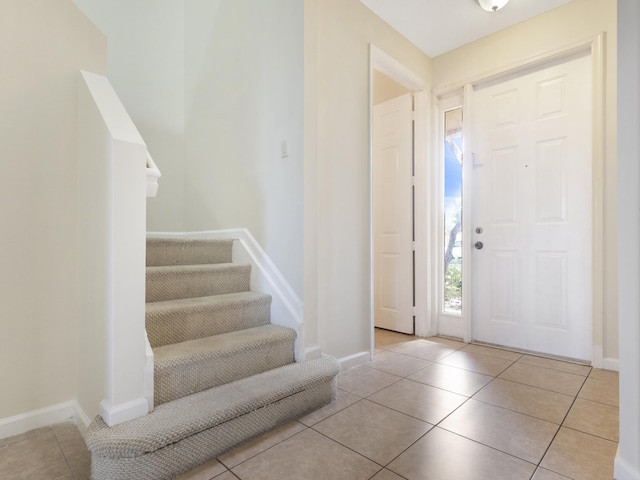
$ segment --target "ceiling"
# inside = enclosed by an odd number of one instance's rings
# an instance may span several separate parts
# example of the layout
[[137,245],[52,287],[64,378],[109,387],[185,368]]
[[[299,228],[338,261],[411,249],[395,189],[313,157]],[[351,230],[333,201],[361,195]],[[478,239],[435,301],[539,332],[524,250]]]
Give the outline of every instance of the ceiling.
[[510,0],[506,6],[497,12],[487,12],[480,8],[476,0],[362,0],[360,1],[431,58],[461,46],[570,2],[571,0]]

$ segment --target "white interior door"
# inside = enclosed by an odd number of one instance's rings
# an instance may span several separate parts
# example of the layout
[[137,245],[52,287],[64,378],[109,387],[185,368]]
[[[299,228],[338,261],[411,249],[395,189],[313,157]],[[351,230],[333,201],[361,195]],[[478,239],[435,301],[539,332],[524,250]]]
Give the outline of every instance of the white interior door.
[[414,333],[413,308],[413,258],[412,151],[412,99],[410,93],[374,106],[373,125],[373,213],[374,289],[374,325],[378,327],[405,333]]
[[587,54],[474,90],[472,127],[473,157],[472,242],[482,242],[482,249],[473,248],[473,292],[472,331],[475,340],[590,361],[592,353],[592,171],[591,58]]

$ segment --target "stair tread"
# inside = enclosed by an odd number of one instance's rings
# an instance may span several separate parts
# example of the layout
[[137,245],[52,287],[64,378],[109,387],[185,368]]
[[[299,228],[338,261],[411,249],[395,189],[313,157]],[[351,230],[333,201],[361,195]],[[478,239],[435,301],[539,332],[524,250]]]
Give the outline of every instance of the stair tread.
[[210,264],[170,265],[146,266],[147,273],[153,273],[164,272],[171,273],[196,272],[217,271],[230,269],[235,270],[240,270],[250,268],[250,265],[246,264],[228,263],[214,263]]
[[160,346],[153,349],[156,368],[160,369],[167,365],[173,365],[182,363],[187,364],[202,358],[218,356],[224,353],[253,349],[260,345],[290,340],[292,343],[296,338],[296,332],[290,328],[272,324],[260,326],[188,341]]
[[188,298],[193,298],[246,291],[250,291],[250,279],[251,265],[245,264],[225,263],[221,264],[185,265],[151,266],[146,268],[146,303]]
[[151,302],[146,303],[146,312],[154,312],[165,309],[179,309],[193,307],[198,307],[212,305],[218,305],[223,306],[241,304],[263,299],[271,298],[271,296],[260,292],[250,291],[243,291],[226,294],[214,295],[199,297]]
[[100,456],[112,458],[141,456],[177,442],[185,438],[253,411],[308,388],[333,380],[339,371],[339,365],[335,359],[326,357],[316,360],[291,364],[206,390],[157,406],[155,410],[147,415],[113,427],[108,427],[99,416],[91,425],[87,431],[86,441],[91,452]]
[[151,237],[147,239],[147,248],[146,263],[148,266],[157,265],[175,265],[215,263],[231,263],[233,239],[201,239],[181,238]]
[[156,302],[146,304],[145,322],[150,345],[154,347],[212,336],[268,324],[270,320],[271,295],[257,292],[246,291],[234,293]]

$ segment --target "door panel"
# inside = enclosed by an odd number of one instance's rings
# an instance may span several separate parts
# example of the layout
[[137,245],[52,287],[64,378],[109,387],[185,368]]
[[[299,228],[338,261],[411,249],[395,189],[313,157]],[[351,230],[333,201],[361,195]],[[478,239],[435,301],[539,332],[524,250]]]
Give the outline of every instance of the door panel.
[[373,206],[374,294],[374,326],[406,333],[413,333],[413,270],[412,227],[413,223],[412,210],[412,97],[408,94],[374,106],[373,133],[374,154],[373,159]]
[[483,249],[473,249],[473,298],[472,329],[475,340],[586,360],[591,360],[591,256],[592,221],[591,150],[591,61],[587,54],[564,62],[479,88],[474,90],[472,130],[474,148],[472,226],[483,228],[482,234],[474,234],[474,242],[483,241]]

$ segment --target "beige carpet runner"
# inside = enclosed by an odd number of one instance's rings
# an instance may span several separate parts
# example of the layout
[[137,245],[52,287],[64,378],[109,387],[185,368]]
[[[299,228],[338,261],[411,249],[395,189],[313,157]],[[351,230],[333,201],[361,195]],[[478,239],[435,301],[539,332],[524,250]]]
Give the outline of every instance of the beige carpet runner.
[[232,263],[232,240],[150,239],[147,243],[146,329],[154,354],[154,390],[155,410],[144,417],[110,428],[99,417],[90,425],[86,440],[92,455],[92,476],[93,480],[146,479],[152,480],[170,479],[218,456],[230,448],[331,402],[336,393],[337,362],[329,357],[302,363],[294,362],[295,331],[270,323],[271,296],[250,291],[250,266]]

